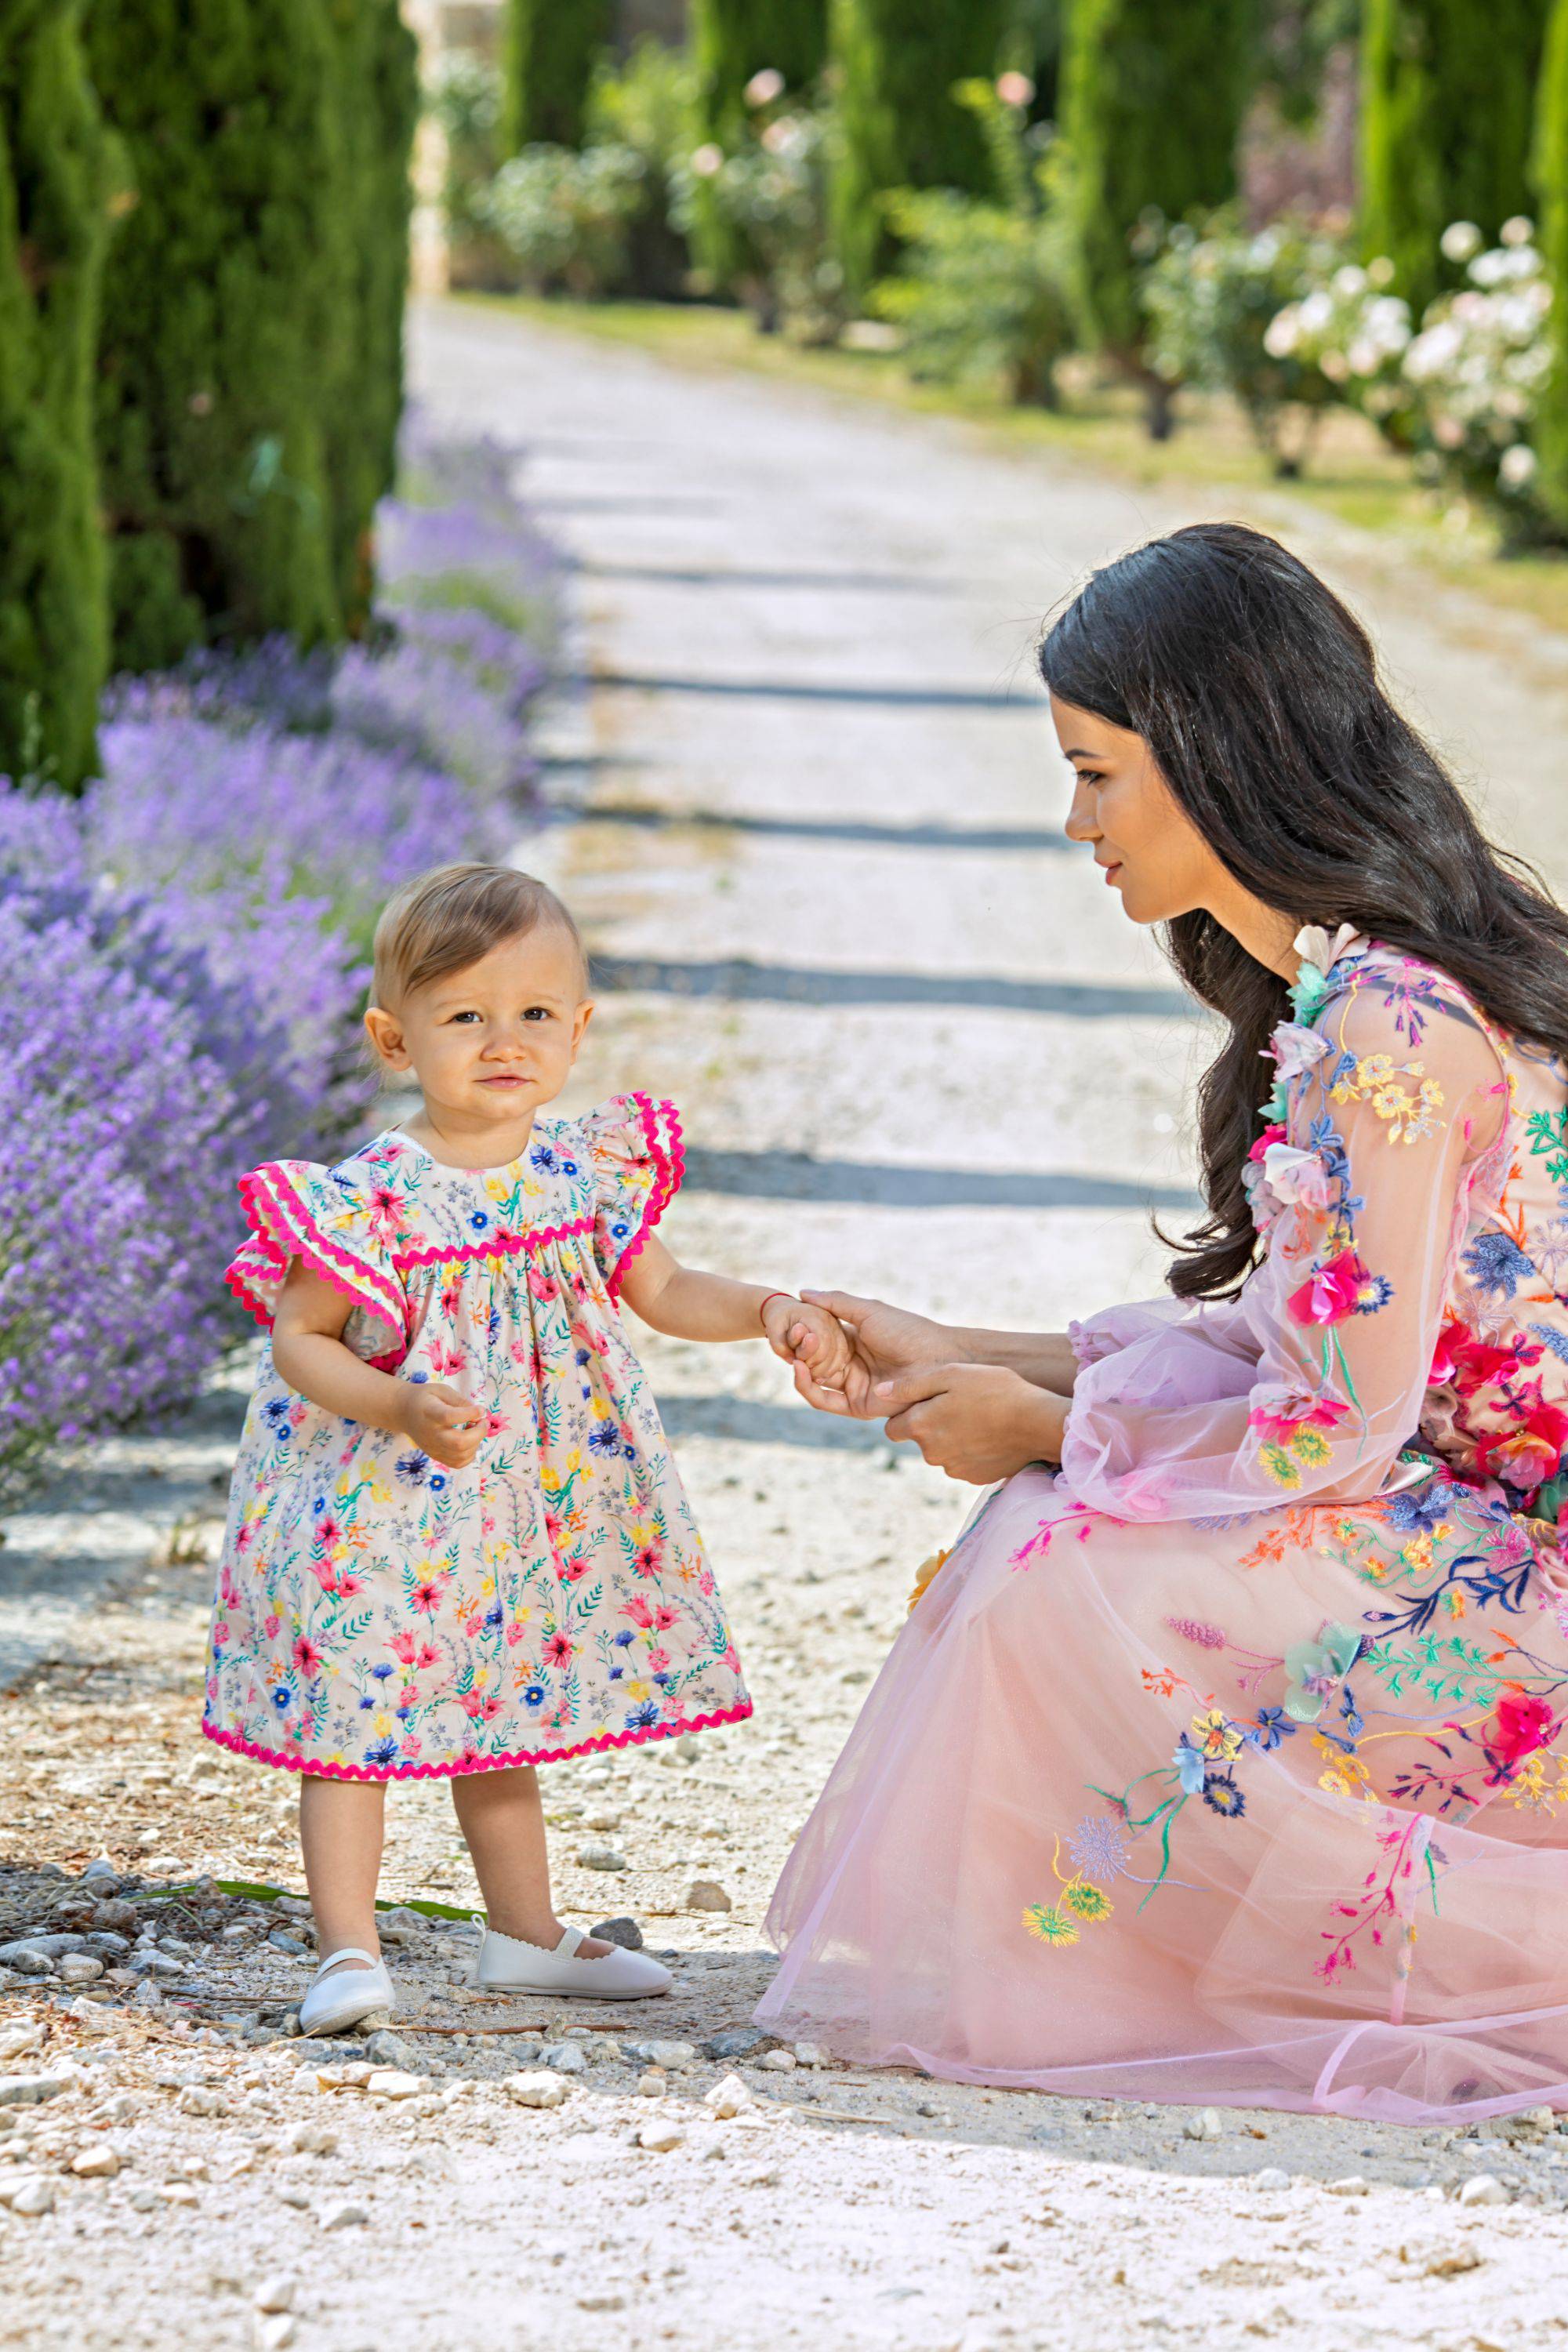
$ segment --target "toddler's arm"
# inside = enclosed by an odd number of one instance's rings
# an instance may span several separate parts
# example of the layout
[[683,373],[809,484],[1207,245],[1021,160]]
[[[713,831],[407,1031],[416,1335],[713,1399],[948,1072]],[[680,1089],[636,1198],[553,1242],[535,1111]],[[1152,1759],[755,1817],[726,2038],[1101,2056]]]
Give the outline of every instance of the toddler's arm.
[[738,1340],[765,1336],[774,1353],[790,1364],[805,1364],[820,1387],[840,1387],[852,1353],[849,1341],[839,1322],[824,1308],[809,1305],[793,1295],[684,1266],[657,1237],[650,1236],[625,1276],[620,1295],[644,1322],[665,1335],[703,1341]]
[[410,1383],[363,1362],[341,1338],[352,1304],[338,1290],[296,1261],[291,1266],[279,1297],[273,1328],[273,1360],[281,1380],[323,1410],[407,1437],[421,1451],[451,1468],[466,1468],[477,1453],[488,1416],[446,1383]]

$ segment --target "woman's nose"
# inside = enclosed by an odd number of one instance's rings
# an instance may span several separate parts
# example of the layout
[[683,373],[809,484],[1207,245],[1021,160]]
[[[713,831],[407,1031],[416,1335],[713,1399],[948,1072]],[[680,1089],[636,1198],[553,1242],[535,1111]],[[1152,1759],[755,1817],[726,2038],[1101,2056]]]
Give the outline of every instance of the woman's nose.
[[1086,842],[1098,838],[1098,827],[1094,820],[1093,795],[1089,785],[1080,781],[1076,783],[1070,805],[1064,825],[1064,830],[1068,839],[1077,842]]

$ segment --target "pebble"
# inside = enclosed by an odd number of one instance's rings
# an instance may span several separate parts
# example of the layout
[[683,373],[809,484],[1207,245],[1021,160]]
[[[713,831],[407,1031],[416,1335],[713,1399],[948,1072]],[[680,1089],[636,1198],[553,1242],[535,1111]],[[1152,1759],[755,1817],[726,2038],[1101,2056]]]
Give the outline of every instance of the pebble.
[[647,2040],[627,2042],[624,2045],[626,2056],[645,2065],[677,2072],[689,2066],[698,2055],[695,2045],[680,2041]]
[[178,2181],[161,2184],[156,2190],[157,2197],[166,2203],[193,2207],[199,2203],[198,2192],[188,2181]]
[[68,1985],[79,1985],[100,1979],[104,1973],[104,1962],[94,1955],[84,1953],[68,1953],[61,1956],[57,1965],[58,1976]]
[[644,1948],[644,1938],[638,1923],[631,1916],[618,1916],[598,1923],[589,1931],[592,1937],[629,1950],[638,1950]]
[[799,2065],[810,2068],[821,2068],[829,2063],[827,2053],[817,2045],[801,2041],[794,2045],[794,2053]]
[[55,2201],[55,2191],[52,2182],[41,2175],[30,2174],[7,2179],[0,2175],[0,2203],[15,2213],[30,2218],[36,2218],[52,2211]]
[[601,1832],[613,1832],[620,1826],[622,1818],[619,1812],[615,1811],[601,1811],[586,1815],[585,1827]]
[[650,2068],[639,2077],[635,2086],[635,2095],[642,2097],[658,2097],[664,2095],[668,2088],[668,2077],[664,2072],[657,2068]]
[[783,2072],[795,2070],[799,2063],[793,2050],[781,2047],[765,2052],[756,2062],[760,2067]]
[[13,1944],[4,1948],[4,1958],[0,1963],[14,1975],[37,1978],[53,1976],[54,1963],[46,1952],[26,1944]]
[[1217,2110],[1209,2106],[1188,2117],[1184,2126],[1184,2136],[1191,2140],[1200,2141],[1217,2139],[1223,2136],[1223,2122]]
[[291,1958],[308,1958],[308,1948],[300,1939],[281,1929],[275,1928],[268,1933],[267,1942],[272,1948]]
[[752,2104],[752,2095],[746,2084],[731,2072],[712,2086],[704,2096],[704,2105],[714,2116],[721,2119],[731,2118]]
[[395,2068],[376,2068],[370,2074],[364,2085],[369,2095],[395,2101],[399,2101],[416,2096],[426,2087],[424,2077]]
[[1290,2176],[1282,2168],[1271,2166],[1263,2168],[1252,2177],[1253,2186],[1267,2191],[1276,2191],[1288,2189],[1290,2185]]
[[1462,2247],[1436,2256],[1426,2264],[1426,2274],[1440,2277],[1448,2277],[1469,2272],[1481,2266],[1483,2258],[1473,2247]]
[[1324,2184],[1326,2193],[1347,2197],[1360,2197],[1369,2194],[1369,2185],[1363,2177],[1358,2176],[1349,2176]]
[[563,2074],[577,2074],[586,2072],[587,2059],[581,2046],[573,2041],[542,2045],[538,2055],[544,2065]]
[[37,2105],[54,2097],[68,2087],[68,2078],[60,2075],[14,2075],[0,2079],[0,2105]]
[[[702,2055],[716,2062],[729,2061],[742,2057],[753,2051],[767,2038],[762,2031],[753,2027],[741,2027],[723,2031],[700,2044]],[[808,2045],[797,2045],[797,2058],[802,2049]],[[815,2063],[802,2059],[802,2063]]]
[[612,2291],[593,2291],[580,2295],[576,2298],[577,2307],[586,2312],[615,2312],[626,2308],[626,2299],[622,2294]]
[[35,1932],[0,1947],[0,1964],[29,1972],[26,1963],[31,1955],[52,1960],[66,1953],[81,1949],[85,1938],[79,1933],[53,1932]]
[[362,2205],[348,2200],[324,2207],[319,2219],[322,2231],[332,2231],[367,2224],[370,2217],[367,2210]]
[[647,2152],[668,2153],[684,2143],[685,2134],[678,2123],[671,2120],[658,2120],[643,2126],[637,2134],[637,2145]]
[[83,2178],[112,2178],[121,2170],[122,2160],[117,2149],[108,2144],[86,2147],[72,2159],[70,2168],[71,2173]]
[[630,1865],[626,1858],[611,1847],[587,1846],[579,1850],[576,1858],[580,1867],[597,1872],[618,1872],[629,1869]]
[[363,2045],[367,2057],[377,2065],[410,2069],[415,2054],[408,2045],[388,2028],[378,2028],[366,2038]]
[[1458,2193],[1458,2203],[1463,2207],[1484,2205],[1507,2205],[1510,2201],[1509,2192],[1496,2177],[1489,2174],[1477,2174],[1465,2180]]
[[689,1912],[707,1913],[729,1913],[733,1907],[731,1899],[722,1886],[711,1880],[697,1880],[688,1887],[683,1898],[684,1908]]
[[297,2332],[297,2322],[291,2314],[281,2313],[258,2319],[256,2330],[256,2340],[259,2352],[280,2352],[294,2342]]
[[175,2103],[178,2112],[190,2116],[214,2116],[226,2112],[226,2103],[217,2091],[196,2084],[188,2084],[179,2091]]
[[264,2314],[279,2314],[291,2310],[297,2289],[297,2282],[288,2274],[277,2273],[264,2278],[255,2288],[252,2298],[255,2308]]
[[553,2108],[562,2105],[570,2094],[570,2085],[557,2072],[546,2070],[524,2070],[505,2079],[502,2087],[516,2103],[533,2108]]

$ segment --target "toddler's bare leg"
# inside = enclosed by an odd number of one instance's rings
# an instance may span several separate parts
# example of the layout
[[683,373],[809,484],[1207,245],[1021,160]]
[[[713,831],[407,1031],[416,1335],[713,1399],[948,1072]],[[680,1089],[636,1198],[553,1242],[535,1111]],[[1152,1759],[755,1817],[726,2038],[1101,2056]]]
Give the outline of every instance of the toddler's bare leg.
[[[306,1774],[300,1790],[300,1828],[306,1878],[322,1958],[347,1945],[379,1953],[374,1903],[384,1842],[384,1785],[378,1782],[354,1782]],[[350,1961],[345,1969],[362,1965]]]
[[[565,1929],[552,1908],[545,1831],[538,1778],[532,1766],[455,1775],[449,1784],[459,1824],[472,1858],[492,1931],[552,1950]],[[584,1939],[579,1957],[590,1958],[611,1949],[607,1944],[591,1937]]]

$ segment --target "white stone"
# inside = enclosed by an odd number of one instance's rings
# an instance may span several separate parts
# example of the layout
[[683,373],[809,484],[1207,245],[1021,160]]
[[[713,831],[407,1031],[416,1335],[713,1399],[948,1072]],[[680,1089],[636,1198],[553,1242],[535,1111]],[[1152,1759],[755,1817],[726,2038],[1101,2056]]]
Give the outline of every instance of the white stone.
[[798,2062],[793,2051],[784,2048],[775,2048],[763,2053],[756,2062],[760,2067],[783,2072],[793,2071],[796,2068]]
[[1290,2186],[1290,2176],[1279,2167],[1264,2167],[1252,2177],[1254,2186],[1264,2190],[1276,2191],[1287,2189]]
[[297,2332],[297,2322],[291,2314],[285,2312],[258,2317],[256,2326],[256,2340],[259,2352],[281,2352],[294,2342]]
[[394,2068],[377,2068],[371,2073],[364,2087],[370,2095],[395,2101],[415,2097],[427,2087],[426,2081],[420,2076]]
[[539,2054],[543,2064],[563,2074],[577,2074],[586,2072],[587,2059],[581,2046],[573,2041],[542,2045]]
[[297,2282],[289,2274],[274,2273],[259,2281],[253,2293],[252,2301],[258,2311],[266,2314],[279,2314],[291,2310],[297,2289]]
[[185,2206],[195,2206],[199,2201],[197,2190],[187,2181],[176,2181],[161,2184],[156,2191],[157,2196],[165,2202]]
[[651,2067],[640,2076],[635,2086],[635,2095],[643,2097],[659,2097],[665,2095],[668,2088],[668,2077],[662,2070]]
[[1360,2197],[1369,2194],[1369,2184],[1362,2176],[1348,2176],[1324,2184],[1326,2193],[1346,2197]]
[[576,1859],[581,1867],[596,1872],[618,1872],[629,1869],[630,1865],[626,1858],[612,1848],[600,1846],[587,1846],[579,1850]]
[[41,2216],[52,2210],[55,2201],[55,2190],[52,2181],[38,2174],[26,2174],[8,2179],[0,2175],[0,2203],[15,2213],[30,2218]]
[[0,2106],[40,2104],[68,2088],[68,2078],[63,2075],[15,2075],[0,2079]]
[[1184,2126],[1184,2136],[1194,2140],[1201,2141],[1219,2138],[1223,2134],[1223,2122],[1216,2109],[1207,2107],[1188,2117]]
[[320,2219],[322,2231],[332,2231],[367,2224],[369,2220],[368,2211],[363,2206],[352,2201],[342,2201],[323,2208]]
[[109,2144],[86,2147],[72,2159],[70,2168],[73,2174],[85,2178],[112,2178],[121,2170],[122,2159],[118,2150]]
[[503,2086],[510,2096],[519,2104],[534,2108],[552,2108],[561,2105],[570,2094],[570,2084],[554,2070],[525,2070],[505,2079]]
[[679,2041],[646,2040],[626,2043],[626,2055],[647,2065],[668,2071],[679,2071],[688,2067],[695,2061],[697,2053],[694,2045]]
[[92,1981],[104,1974],[103,1961],[93,1955],[85,1953],[68,1953],[62,1956],[57,1964],[58,1974],[66,1984],[78,1985]]
[[752,2105],[752,2094],[741,2077],[731,2072],[709,2089],[704,2098],[704,2105],[714,2116],[721,2119],[730,2119]]
[[175,2103],[178,2112],[189,2116],[213,2116],[226,2112],[226,2103],[216,2090],[195,2084],[188,2084],[179,2092]]
[[722,1886],[710,1880],[697,1880],[687,1888],[683,1900],[684,1906],[689,1912],[706,1913],[729,1913],[733,1907],[731,1899]]
[[679,2124],[672,2120],[658,2120],[643,2126],[637,2133],[637,2146],[647,2152],[668,2153],[683,2144],[686,2136]]
[[794,2054],[799,2065],[810,2068],[817,2068],[828,2064],[828,2053],[817,2045],[804,2041],[794,2044]]
[[1484,2205],[1507,2205],[1510,2201],[1509,2192],[1493,2175],[1478,2174],[1466,2180],[1458,2191],[1458,2202],[1463,2207]]

